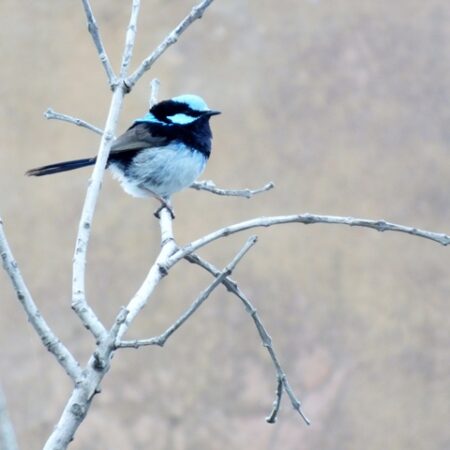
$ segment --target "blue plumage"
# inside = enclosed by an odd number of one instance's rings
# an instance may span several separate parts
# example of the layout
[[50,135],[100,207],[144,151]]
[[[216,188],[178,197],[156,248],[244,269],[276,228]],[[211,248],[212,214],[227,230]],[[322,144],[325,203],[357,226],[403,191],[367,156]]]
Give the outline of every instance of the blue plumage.
[[[107,167],[128,194],[138,197],[155,196],[166,206],[171,195],[191,185],[202,172],[210,155],[212,135],[209,123],[210,117],[220,113],[209,109],[201,97],[194,95],[183,95],[155,104],[146,115],[135,120],[131,127],[113,142],[108,160]],[[63,162],[49,165],[30,170],[27,175],[40,176],[67,171],[95,164],[96,158],[90,158]]]

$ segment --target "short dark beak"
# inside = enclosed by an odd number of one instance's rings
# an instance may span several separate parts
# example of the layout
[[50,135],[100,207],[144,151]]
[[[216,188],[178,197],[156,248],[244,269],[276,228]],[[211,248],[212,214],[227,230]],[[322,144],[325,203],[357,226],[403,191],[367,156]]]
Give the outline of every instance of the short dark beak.
[[222,114],[221,113],[220,111],[211,110],[207,110],[209,111],[205,111],[204,114],[206,116],[210,116]]

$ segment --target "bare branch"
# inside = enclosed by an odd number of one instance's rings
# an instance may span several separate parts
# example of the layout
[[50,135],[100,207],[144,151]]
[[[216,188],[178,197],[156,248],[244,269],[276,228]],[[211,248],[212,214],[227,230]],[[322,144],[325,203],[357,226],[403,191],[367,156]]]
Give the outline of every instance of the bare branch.
[[106,330],[97,317],[94,311],[88,304],[86,300],[85,283],[85,272],[87,249],[90,236],[91,227],[95,209],[100,190],[106,164],[109,154],[119,115],[125,93],[123,89],[116,89],[113,94],[105,127],[96,161],[89,184],[79,224],[73,261],[72,298],[72,307],[79,317],[86,328],[91,331],[98,342],[106,337]]
[[126,308],[128,312],[126,319],[122,324],[116,338],[120,340],[127,330],[134,319],[146,304],[154,289],[168,272],[166,268],[168,258],[173,254],[177,247],[173,237],[172,221],[172,217],[167,208],[163,208],[160,213],[161,245],[161,250],[159,254],[139,289],[129,302]]
[[158,96],[159,92],[160,82],[158,79],[154,78],[150,83],[150,92],[149,109],[158,102]]
[[120,77],[123,79],[127,76],[129,65],[130,64],[135,42],[137,27],[137,19],[139,14],[140,4],[140,0],[133,0],[130,21],[127,30],[124,50],[123,53],[120,73]]
[[17,297],[26,313],[29,321],[37,333],[46,349],[54,355],[59,363],[74,382],[81,376],[81,370],[78,363],[66,347],[61,342],[53,332],[41,314],[34,301],[22,276],[17,263],[14,259],[13,255],[8,243],[3,227],[3,223],[0,217],[0,254],[3,261],[4,268],[8,275],[16,292]]
[[103,66],[107,76],[110,87],[114,89],[114,87],[117,83],[117,79],[115,75],[111,65],[107,54],[102,41],[100,34],[89,0],[82,0],[88,24],[88,29],[91,35],[99,56],[101,62]]
[[0,449],[5,450],[18,450],[18,447],[13,426],[8,413],[7,409],[6,400],[2,391],[0,387]]
[[[266,420],[270,423],[274,423],[276,419],[279,409],[279,403],[281,400],[281,395],[279,392],[279,383],[281,382],[284,389],[288,395],[293,406],[300,415],[307,425],[311,424],[309,420],[304,414],[301,409],[301,403],[296,397],[288,382],[286,374],[282,368],[272,344],[272,340],[264,326],[256,310],[248,298],[240,289],[235,281],[228,277],[225,277],[222,282],[228,291],[232,293],[238,297],[244,305],[245,309],[250,315],[260,336],[262,342],[269,354],[277,374],[277,397],[274,403],[274,408]],[[200,266],[216,277],[221,273],[217,268],[199,256],[191,253],[184,258],[190,262]]]
[[257,237],[252,235],[246,242],[242,248],[228,265],[220,272],[218,274],[214,281],[201,293],[183,315],[178,318],[175,323],[170,326],[166,331],[159,336],[143,340],[123,341],[117,343],[115,347],[127,348],[131,347],[136,348],[143,346],[153,345],[164,346],[168,338],[190,318],[216,288],[216,287],[222,283],[226,277],[230,276],[236,266],[239,262],[257,241]]
[[[44,114],[45,118],[49,120],[57,120],[67,122],[83,128],[85,128],[97,134],[102,135],[104,130],[82,119],[65,114],[54,111],[52,108],[48,108]],[[157,97],[160,84],[159,80],[155,78],[151,82],[151,90],[149,106],[151,108],[157,101]]]
[[268,227],[276,225],[292,223],[315,224],[321,223],[326,224],[335,224],[351,226],[356,226],[374,229],[381,232],[388,231],[400,232],[431,240],[445,246],[450,245],[450,236],[443,233],[439,233],[423,230],[416,228],[387,222],[383,220],[373,220],[348,217],[321,215],[315,215],[307,213],[298,215],[262,217],[253,219],[228,226],[215,231],[181,248],[175,253],[172,256],[168,262],[168,268],[174,264],[180,259],[215,240],[246,230],[258,227]]
[[214,0],[204,0],[196,6],[193,7],[191,11],[179,24],[140,65],[136,70],[125,82],[130,90],[142,76],[145,72],[149,70],[152,66],[167,49],[172,45],[176,43],[180,36],[195,20],[200,19],[207,8]]
[[196,190],[202,190],[207,191],[214,194],[224,196],[235,196],[240,197],[251,198],[255,195],[261,193],[266,192],[274,188],[274,183],[270,182],[261,188],[253,190],[249,189],[241,189],[235,190],[218,188],[212,180],[206,180],[204,181],[197,181],[193,183],[190,187]]
[[281,378],[277,375],[277,386],[275,394],[275,399],[273,403],[273,408],[271,412],[267,418],[266,416],[266,422],[271,424],[276,422],[280,408],[281,404],[281,400],[283,391],[283,383]]
[[71,123],[76,125],[82,127],[86,128],[100,135],[103,135],[103,130],[81,119],[73,117],[72,116],[56,112],[52,108],[48,108],[44,115],[47,119],[51,119],[63,121]]
[[297,411],[307,425],[311,424],[310,420],[306,417],[302,411],[301,407],[301,403],[296,397],[285,375],[283,375],[285,374],[281,375],[281,380],[283,384],[284,389],[288,396],[294,409]]

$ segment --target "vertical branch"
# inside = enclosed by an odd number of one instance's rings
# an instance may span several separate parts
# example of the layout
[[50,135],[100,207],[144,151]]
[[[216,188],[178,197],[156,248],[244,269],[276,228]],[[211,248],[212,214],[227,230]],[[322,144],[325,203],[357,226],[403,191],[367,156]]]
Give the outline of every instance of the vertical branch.
[[127,30],[124,50],[122,58],[120,76],[122,79],[126,77],[134,48],[137,28],[137,21],[139,13],[140,5],[140,0],[133,0],[132,7],[131,15],[129,23]]
[[142,76],[145,72],[149,70],[156,61],[169,47],[177,42],[180,36],[195,20],[200,19],[207,8],[214,0],[203,0],[197,5],[193,7],[191,11],[168,36],[164,40],[141,64],[126,81],[126,85],[131,89]]
[[155,345],[164,346],[166,342],[171,336],[176,331],[194,314],[207,299],[210,295],[219,285],[224,283],[224,280],[232,274],[237,265],[250,249],[257,241],[257,236],[251,236],[232,260],[220,273],[208,287],[200,293],[200,294],[186,311],[170,326],[159,336],[143,340],[128,341],[116,342],[116,347],[132,347],[137,348],[146,345]]
[[117,124],[125,92],[123,87],[114,91],[111,102],[110,107],[95,166],[90,179],[78,229],[76,244],[73,260],[72,301],[72,306],[74,310],[79,316],[86,328],[90,330],[99,342],[106,337],[106,330],[97,318],[93,310],[88,304],[86,299],[85,282],[85,274],[87,251],[93,218],[102,183],[104,173],[114,134]]
[[158,102],[157,98],[158,98],[160,83],[159,79],[153,78],[150,84],[150,91],[149,108],[150,108]]
[[0,450],[18,450],[18,447],[13,426],[8,414],[7,409],[6,400],[3,393],[0,388]]

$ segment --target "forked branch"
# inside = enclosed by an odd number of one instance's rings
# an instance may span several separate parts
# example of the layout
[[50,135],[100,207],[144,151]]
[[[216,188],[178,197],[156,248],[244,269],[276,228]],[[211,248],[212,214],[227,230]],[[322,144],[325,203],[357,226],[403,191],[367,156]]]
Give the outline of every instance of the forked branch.
[[[280,363],[273,346],[272,340],[262,322],[256,309],[248,298],[239,287],[237,283],[229,277],[225,277],[222,281],[227,290],[239,298],[245,308],[246,312],[250,315],[258,332],[263,345],[268,351],[276,372],[277,380],[276,398],[271,412],[265,420],[269,423],[275,423],[279,410],[281,402],[281,398],[283,390],[287,393],[295,410],[296,410],[308,426],[310,422],[301,409],[301,403],[295,395],[289,383],[286,375]],[[220,272],[216,267],[199,256],[195,254],[190,254],[184,258],[192,263],[200,266],[214,276],[217,277]]]
[[135,71],[125,82],[130,90],[136,83],[153,65],[166,50],[172,45],[176,43],[183,32],[196,20],[201,18],[205,10],[209,7],[213,0],[204,0],[192,8],[191,12],[183,19],[161,43],[140,65]]
[[82,0],[85,13],[87,20],[89,33],[91,34],[93,41],[98,53],[101,62],[104,68],[105,72],[107,76],[110,87],[114,89],[114,87],[117,83],[117,80],[113,70],[106,51],[101,38],[99,29],[96,22],[89,0]]
[[256,236],[252,236],[247,241],[243,247],[233,259],[222,271],[218,271],[215,279],[196,299],[192,304],[165,332],[158,336],[146,339],[127,341],[120,341],[116,343],[116,348],[138,348],[144,346],[153,345],[164,346],[168,338],[177,330],[192,316],[211,294],[226,278],[230,276],[236,266],[249,250],[252,246],[256,244],[257,240]]

